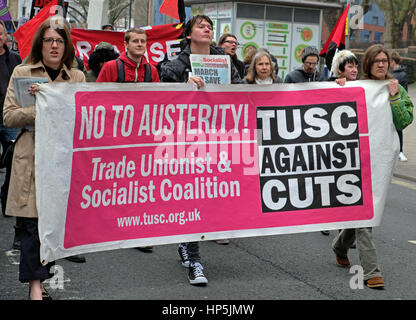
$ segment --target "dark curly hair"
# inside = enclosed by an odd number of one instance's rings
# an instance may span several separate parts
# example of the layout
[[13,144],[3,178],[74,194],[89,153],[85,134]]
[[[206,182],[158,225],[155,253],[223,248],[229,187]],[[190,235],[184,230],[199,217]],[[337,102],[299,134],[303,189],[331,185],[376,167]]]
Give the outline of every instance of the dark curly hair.
[[103,48],[104,49],[99,49],[94,51],[90,56],[88,63],[89,68],[92,70],[97,78],[99,74],[102,67],[100,64],[109,61],[117,59],[119,56],[119,54],[113,50],[111,50]]

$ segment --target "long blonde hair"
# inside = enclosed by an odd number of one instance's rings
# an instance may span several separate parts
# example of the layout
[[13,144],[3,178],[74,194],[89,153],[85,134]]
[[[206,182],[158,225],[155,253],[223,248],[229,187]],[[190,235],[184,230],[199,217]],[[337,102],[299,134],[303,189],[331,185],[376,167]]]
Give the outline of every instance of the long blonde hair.
[[263,57],[267,57],[270,63],[270,78],[275,82],[276,78],[274,70],[274,64],[270,56],[267,52],[262,50],[258,50],[258,51],[254,56],[252,60],[246,76],[245,77],[246,80],[250,83],[254,82],[257,75],[256,70],[256,65],[259,59]]

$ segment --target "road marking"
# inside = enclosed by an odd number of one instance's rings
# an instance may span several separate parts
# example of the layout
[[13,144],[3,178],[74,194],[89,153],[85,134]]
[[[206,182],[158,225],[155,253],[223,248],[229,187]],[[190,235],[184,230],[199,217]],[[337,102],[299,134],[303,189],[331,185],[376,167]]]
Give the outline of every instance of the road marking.
[[407,182],[393,178],[392,181],[392,183],[405,187],[411,189],[416,190],[416,184]]
[[409,240],[408,242],[413,243],[411,244],[416,244],[416,240]]

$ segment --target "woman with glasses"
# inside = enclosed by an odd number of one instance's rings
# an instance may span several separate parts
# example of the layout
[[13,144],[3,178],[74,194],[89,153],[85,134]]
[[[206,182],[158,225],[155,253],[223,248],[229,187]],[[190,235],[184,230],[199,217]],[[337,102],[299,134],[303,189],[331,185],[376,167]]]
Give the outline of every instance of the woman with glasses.
[[[68,28],[64,23],[57,23],[56,18],[52,17],[43,22],[38,29],[34,37],[31,50],[25,64],[21,64],[14,69],[6,95],[3,112],[4,125],[11,128],[20,128],[23,132],[15,145],[13,159],[11,178],[6,211],[8,215],[17,217],[21,222],[22,228],[21,249],[19,269],[19,282],[29,283],[29,299],[34,300],[51,299],[42,284],[43,281],[54,276],[50,272],[53,262],[45,266],[40,265],[40,242],[38,232],[38,215],[36,207],[35,174],[34,156],[35,148],[35,134],[34,129],[36,113],[35,106],[24,107],[18,104],[13,79],[17,77],[36,77],[47,78],[49,82],[85,82],[85,76],[81,71],[71,68],[74,60],[75,52]],[[28,91],[33,95],[39,90],[39,85],[32,85]]]
[[220,38],[218,42],[218,46],[224,49],[226,54],[230,56],[231,60],[231,62],[235,67],[236,68],[241,79],[243,79],[245,72],[244,62],[238,59],[237,54],[237,49],[239,44],[235,35],[228,33],[224,33]]
[[[362,60],[362,68],[363,74],[362,79],[382,80],[389,80],[387,86],[393,118],[393,122],[397,130],[402,130],[412,122],[413,118],[413,105],[407,94],[406,90],[388,73],[390,65],[390,57],[388,51],[381,45],[373,45],[367,49]],[[348,229],[342,230],[332,243],[332,248],[336,256],[337,266],[349,268],[350,264],[347,254],[351,244],[356,240],[359,257],[364,273],[364,281],[368,288],[380,289],[384,288],[384,283],[381,272],[373,239],[371,226],[366,228]],[[335,55],[333,64],[338,56]]]
[[413,118],[413,105],[407,93],[407,92],[389,72],[390,66],[390,61],[391,61],[389,52],[381,45],[373,45],[366,50],[362,62],[363,75],[361,79],[363,80],[367,79],[380,80],[390,80],[387,87],[388,87],[390,103],[392,111],[393,122],[397,130],[402,130],[412,122]]

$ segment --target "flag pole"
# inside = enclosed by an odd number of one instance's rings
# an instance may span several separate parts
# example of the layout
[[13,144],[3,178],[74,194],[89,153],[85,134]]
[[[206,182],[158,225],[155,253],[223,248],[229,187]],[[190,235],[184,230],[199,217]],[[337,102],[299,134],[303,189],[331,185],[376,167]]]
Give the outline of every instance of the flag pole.
[[8,12],[9,12],[11,19],[12,25],[15,32],[17,29],[14,21],[12,15],[8,9],[7,5],[6,7]]
[[14,29],[15,32],[17,29],[15,23],[13,19],[13,17],[11,21]]
[[[346,25],[345,44],[345,49],[348,49],[349,51],[350,45],[350,36],[349,19],[349,11],[347,15]],[[347,0],[347,7],[350,6],[351,2],[351,0]]]
[[149,0],[148,7],[148,19],[147,24],[148,26],[152,25],[152,0]]

